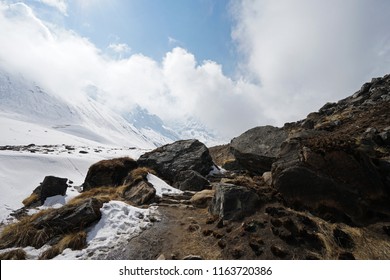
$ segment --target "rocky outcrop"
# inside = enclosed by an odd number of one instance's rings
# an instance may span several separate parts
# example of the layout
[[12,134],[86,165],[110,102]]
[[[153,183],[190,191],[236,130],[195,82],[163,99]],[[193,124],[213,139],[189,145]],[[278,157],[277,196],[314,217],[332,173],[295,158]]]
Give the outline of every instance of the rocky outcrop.
[[383,174],[388,174],[389,164],[384,161],[371,159],[366,155],[356,150],[354,154],[345,151],[335,150],[330,151],[325,154],[318,153],[303,145],[295,138],[286,143],[280,158],[273,166],[272,176],[274,185],[289,205],[300,208],[308,208],[326,219],[351,223],[365,223],[375,221],[375,217],[390,217],[390,207],[388,206],[390,185],[386,182],[386,178]]
[[263,126],[251,129],[231,141],[230,146],[232,152],[239,164],[254,174],[262,174],[263,172],[270,171],[272,164],[276,159],[280,149],[280,145],[287,139],[288,133],[283,129],[270,126]]
[[231,184],[227,184],[221,183],[214,186],[215,190],[215,194],[211,203],[209,210],[211,214],[216,215],[226,220],[235,220],[240,219],[254,212],[259,208],[260,200],[258,196],[255,192],[244,187],[238,186]]
[[109,160],[103,160],[96,163],[91,166],[88,171],[87,175],[83,184],[83,191],[98,187],[118,186],[122,184],[127,176],[131,170],[136,169],[138,166],[137,162],[132,159],[127,157],[126,157]]
[[191,170],[197,172],[201,175],[204,176],[208,175],[214,165],[208,150],[206,146],[197,140],[182,140],[161,147],[154,150],[143,155],[139,158],[138,163],[141,166],[149,167],[157,172],[158,176],[165,180],[172,185],[175,183],[180,183],[181,177],[179,176],[180,172]]
[[[324,106],[316,113],[310,113],[307,119],[293,124],[287,124],[284,128],[294,132],[290,138],[282,146],[279,159],[274,163],[272,170],[273,185],[280,192],[287,204],[298,209],[307,209],[328,220],[358,225],[372,223],[377,221],[390,220],[390,156],[390,147],[387,143],[387,136],[390,114],[390,75],[383,78],[373,79],[372,83],[367,83],[356,93],[352,96],[335,103],[329,103]],[[312,124],[313,129],[307,129],[305,124],[309,119]]]

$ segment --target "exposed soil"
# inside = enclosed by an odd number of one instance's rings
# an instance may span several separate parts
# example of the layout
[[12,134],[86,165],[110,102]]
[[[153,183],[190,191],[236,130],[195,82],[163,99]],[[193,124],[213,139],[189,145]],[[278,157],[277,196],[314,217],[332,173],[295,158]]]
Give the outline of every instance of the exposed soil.
[[163,255],[165,259],[182,259],[189,255],[198,255],[205,259],[221,259],[221,251],[217,244],[218,241],[212,237],[205,237],[201,232],[208,229],[212,226],[205,224],[209,216],[207,209],[203,209],[188,207],[184,205],[174,206],[160,206],[159,211],[161,215],[161,221],[157,222],[149,229],[144,231],[138,236],[130,240],[126,247],[120,251],[111,251],[106,257],[106,259],[122,259],[155,260]]

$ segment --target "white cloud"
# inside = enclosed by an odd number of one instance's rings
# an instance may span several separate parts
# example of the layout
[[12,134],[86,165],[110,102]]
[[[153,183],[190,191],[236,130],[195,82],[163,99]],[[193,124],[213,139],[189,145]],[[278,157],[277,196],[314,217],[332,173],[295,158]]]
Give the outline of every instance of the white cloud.
[[265,114],[275,120],[279,124],[305,116],[308,112],[316,110],[327,101],[335,101],[353,93],[361,84],[375,76],[382,76],[390,71],[390,16],[390,2],[385,0],[374,1],[364,0],[355,1],[351,0],[341,1],[336,0],[324,1],[301,0],[297,1],[267,1],[263,0],[253,1],[234,2],[233,11],[236,21],[233,37],[238,44],[240,52],[247,57],[242,66],[261,87],[259,101],[266,105]]
[[131,49],[127,44],[123,43],[112,43],[108,46],[108,50],[109,49],[113,51],[118,54],[125,54],[131,52]]
[[[224,136],[233,136],[256,124],[262,112],[252,99],[254,88],[243,81],[234,81],[222,74],[221,66],[212,61],[197,62],[194,55],[182,48],[177,47],[166,54],[161,63],[141,54],[134,54],[122,59],[112,59],[105,55],[88,40],[71,31],[64,30],[53,25],[49,28],[35,16],[31,9],[25,5],[8,5],[0,4],[0,43],[0,66],[11,70],[20,72],[64,98],[74,100],[78,96],[84,94],[84,89],[91,84],[107,94],[99,97],[114,109],[121,111],[129,110],[137,103],[166,120],[172,120],[189,116],[194,116],[212,128],[221,131]],[[129,50],[126,45],[112,44],[111,49],[118,51]]]
[[168,39],[168,43],[171,45],[177,45],[182,44],[181,42],[173,37],[169,36]]
[[[194,55],[181,47],[177,47],[166,53],[160,62],[140,54],[133,54],[124,58],[111,59],[89,41],[74,32],[62,29],[51,24],[47,25],[34,15],[31,9],[24,4],[7,5],[0,1],[0,67],[19,72],[64,98],[74,99],[84,93],[86,86],[92,84],[105,93],[99,97],[110,106],[119,111],[129,110],[137,103],[168,121],[191,115],[201,120],[208,126],[219,131],[223,136],[233,137],[256,125],[275,124],[281,125],[287,121],[294,121],[317,109],[326,102],[343,98],[352,93],[373,76],[381,76],[390,71],[390,37],[388,13],[390,2],[378,0],[374,6],[370,1],[302,1],[292,3],[288,1],[247,1],[235,2],[232,9],[236,22],[233,34],[241,53],[245,58],[241,65],[242,75],[234,79],[224,76],[220,65],[212,61],[197,61]],[[108,48],[119,53],[130,50],[126,44],[111,44]]]
[[59,11],[64,15],[66,16],[68,15],[67,12],[68,7],[67,2],[66,0],[41,0],[39,1],[47,5],[57,9]]

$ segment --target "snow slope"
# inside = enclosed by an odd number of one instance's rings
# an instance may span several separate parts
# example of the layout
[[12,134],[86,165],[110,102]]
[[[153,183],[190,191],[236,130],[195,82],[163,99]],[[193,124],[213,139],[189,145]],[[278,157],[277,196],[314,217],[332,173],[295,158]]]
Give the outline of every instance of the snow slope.
[[[11,212],[23,207],[22,201],[31,194],[34,189],[42,182],[45,176],[51,175],[68,179],[74,182],[73,185],[77,186],[82,184],[89,167],[94,163],[103,159],[125,156],[129,156],[137,159],[144,151],[138,150],[124,150],[106,147],[99,147],[98,153],[89,147],[77,148],[70,153],[62,146],[53,146],[49,148],[54,152],[45,154],[38,151],[34,153],[23,151],[0,151],[0,222],[6,220]],[[80,150],[88,152],[88,154],[79,154]]]
[[[47,130],[56,130],[64,134],[58,136],[58,141],[62,141],[62,137],[69,138],[66,134],[80,138],[90,140],[101,144],[142,148],[153,148],[173,141],[173,140],[154,131],[150,131],[146,134],[139,130],[118,114],[87,95],[80,94],[76,99],[70,101],[66,101],[54,95],[49,93],[34,83],[25,79],[21,76],[10,74],[0,70],[0,119],[2,131],[7,132],[0,135],[0,143],[6,142],[15,132],[20,134],[24,131],[16,130],[20,128],[29,130],[28,126],[13,126],[12,120],[20,121],[33,126],[37,125]],[[26,137],[18,138],[25,142],[29,140],[30,144],[33,139],[29,139],[27,133]]]

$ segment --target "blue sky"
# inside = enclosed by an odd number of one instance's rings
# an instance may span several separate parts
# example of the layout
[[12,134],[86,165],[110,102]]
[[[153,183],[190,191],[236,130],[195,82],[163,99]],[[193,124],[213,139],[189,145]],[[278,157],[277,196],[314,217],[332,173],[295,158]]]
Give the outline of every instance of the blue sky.
[[223,71],[229,75],[233,75],[236,68],[236,49],[231,37],[233,20],[230,10],[230,1],[226,0],[155,0],[151,1],[139,0],[86,0],[82,1],[72,0],[66,2],[66,15],[56,8],[35,0],[24,1],[32,6],[45,19],[73,30],[82,36],[89,38],[96,46],[105,52],[110,44],[126,44],[128,48],[122,55],[128,55],[136,53],[141,53],[158,61],[162,59],[166,52],[177,46],[183,47],[195,55],[198,61],[211,60],[223,65]]
[[366,82],[390,72],[390,0],[294,0],[126,0],[0,0],[0,69],[20,73],[53,93],[71,101],[88,94],[90,87],[98,89],[98,100],[120,113],[125,113],[138,105],[159,116],[167,123],[194,117],[227,140],[255,126],[269,124],[278,126],[304,118],[309,113],[317,110],[327,102],[334,102],[353,94]]

